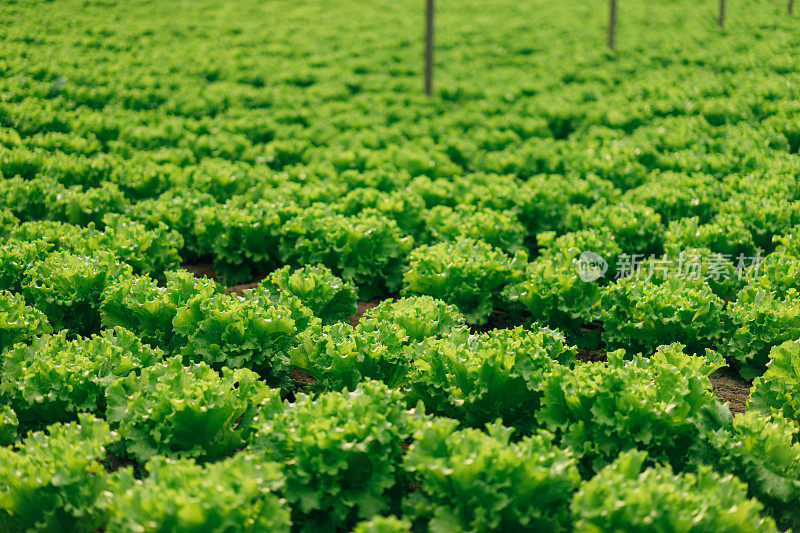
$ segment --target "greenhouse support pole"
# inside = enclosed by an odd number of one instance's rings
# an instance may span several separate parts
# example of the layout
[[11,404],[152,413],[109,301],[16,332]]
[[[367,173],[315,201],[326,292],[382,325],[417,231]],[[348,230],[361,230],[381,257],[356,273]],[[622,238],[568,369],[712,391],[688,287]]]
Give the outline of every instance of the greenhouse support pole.
[[434,0],[426,0],[426,15],[425,38],[425,54],[424,90],[426,95],[431,96],[433,87],[433,68],[434,42]]

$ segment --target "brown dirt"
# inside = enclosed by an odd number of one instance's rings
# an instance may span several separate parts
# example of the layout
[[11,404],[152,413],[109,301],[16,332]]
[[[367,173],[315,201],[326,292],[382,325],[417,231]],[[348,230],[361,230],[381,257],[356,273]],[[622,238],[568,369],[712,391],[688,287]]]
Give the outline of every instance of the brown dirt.
[[290,377],[297,385],[304,386],[312,384],[315,382],[315,378],[297,367],[293,367],[290,372]]
[[591,350],[583,348],[578,348],[577,359],[582,362],[597,362],[606,361],[606,356],[605,352],[601,349]]
[[252,289],[258,286],[259,282],[252,282],[246,284],[231,286],[226,289],[226,293],[234,293],[240,296],[242,295],[244,290]]
[[212,263],[200,263],[198,264],[186,264],[182,265],[182,268],[191,273],[197,277],[206,277],[211,279],[216,280],[216,274]]
[[751,383],[741,378],[735,370],[729,367],[716,370],[710,377],[714,390],[715,395],[722,401],[728,403],[732,412],[737,413],[743,413],[746,409],[746,404],[749,397]]

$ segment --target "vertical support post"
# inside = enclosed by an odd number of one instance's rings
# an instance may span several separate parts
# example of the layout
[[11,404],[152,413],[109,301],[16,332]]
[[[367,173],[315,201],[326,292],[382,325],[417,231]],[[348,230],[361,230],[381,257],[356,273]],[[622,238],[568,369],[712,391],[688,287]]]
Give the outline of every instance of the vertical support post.
[[615,50],[615,42],[616,20],[617,16],[616,11],[616,0],[609,0],[609,17],[608,26],[607,45],[610,50]]
[[792,0],[788,0],[788,7],[787,11],[790,16],[793,14],[793,7],[794,1]]
[[719,7],[718,21],[718,25],[721,29],[724,25],[725,13],[725,0],[720,0]]
[[433,66],[434,44],[434,0],[426,0],[426,16],[425,39],[425,50],[424,59],[425,63],[424,82],[424,90],[426,95],[431,96],[433,87]]

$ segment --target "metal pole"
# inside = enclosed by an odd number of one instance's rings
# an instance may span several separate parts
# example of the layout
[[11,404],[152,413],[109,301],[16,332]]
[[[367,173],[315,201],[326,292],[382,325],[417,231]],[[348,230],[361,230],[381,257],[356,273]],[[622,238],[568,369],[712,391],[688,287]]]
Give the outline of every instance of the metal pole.
[[608,28],[607,45],[610,50],[615,50],[615,41],[616,19],[616,0],[610,0],[609,7],[609,17]]
[[718,25],[721,29],[724,25],[725,11],[725,0],[720,0],[719,9],[718,21]]
[[433,78],[434,31],[434,0],[426,0],[426,17],[425,40],[425,61],[424,88],[425,94],[429,96],[432,94]]
[[792,0],[788,0],[788,15],[792,15],[793,11],[793,5],[794,1]]

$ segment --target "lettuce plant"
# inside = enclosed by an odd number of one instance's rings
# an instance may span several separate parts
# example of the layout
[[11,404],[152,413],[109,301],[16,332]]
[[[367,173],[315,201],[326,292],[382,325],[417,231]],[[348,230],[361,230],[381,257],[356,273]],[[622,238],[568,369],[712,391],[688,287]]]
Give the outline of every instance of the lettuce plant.
[[402,482],[405,478],[401,464],[403,453],[402,443],[411,436],[420,420],[420,414],[405,409],[401,393],[373,380],[360,384],[352,393],[328,392],[314,398],[301,394],[282,411],[265,419],[250,449],[265,459],[285,464],[286,486],[283,492],[292,509],[293,522],[303,531],[344,530],[379,513],[396,512],[405,487]]
[[279,305],[264,305],[261,300],[243,298],[232,294],[216,294],[211,297],[195,296],[178,309],[173,322],[174,333],[184,339],[179,351],[187,361],[202,361],[215,368],[248,368],[258,372],[273,386],[288,386],[289,364],[288,351],[295,339],[297,331],[290,309]]
[[748,404],[749,409],[768,415],[772,412],[780,413],[800,427],[800,340],[791,340],[773,347],[770,351],[766,372],[754,380]]
[[769,361],[769,353],[772,348],[784,342],[797,339],[800,328],[800,295],[795,291],[789,290],[784,298],[777,297],[773,291],[768,291],[757,286],[747,286],[738,293],[736,301],[728,308],[727,313],[733,326],[732,332],[720,346],[720,350],[727,356],[734,358],[738,364],[739,374],[746,379],[753,379],[763,374]]
[[679,467],[689,459],[687,452],[698,439],[698,427],[708,427],[713,421],[713,414],[721,408],[713,393],[709,375],[725,364],[719,355],[709,351],[705,357],[685,355],[681,344],[660,347],[649,359],[638,355],[626,361],[623,351],[609,353],[607,362],[592,362],[571,367],[557,366],[545,377],[542,387],[541,407],[536,414],[541,423],[559,436],[563,445],[572,447],[578,454],[584,471],[593,472],[609,463],[622,451],[638,448],[647,451],[653,459]]
[[309,322],[312,314],[291,294],[275,302],[271,295],[259,290],[245,292],[245,296],[217,293],[213,282],[195,278],[187,272],[167,272],[165,285],[161,288],[149,277],[134,277],[119,279],[105,290],[101,309],[104,326],[119,325],[133,330],[146,341],[169,352],[183,354],[187,361],[202,361],[218,369],[224,366],[231,368],[249,368],[259,372],[273,385],[288,386],[289,362],[288,350],[293,346],[300,326]]
[[108,252],[96,252],[90,256],[83,256],[62,252],[55,252],[39,262],[33,264],[26,271],[23,286],[23,293],[26,299],[45,314],[56,331],[66,329],[72,335],[86,335],[99,331],[101,322],[100,311],[102,293],[106,286],[119,277],[126,277],[132,274],[130,266],[117,260]]
[[346,217],[314,208],[310,208],[281,227],[280,257],[283,262],[292,265],[321,264],[327,266],[336,275],[358,287],[360,300],[370,300],[397,291],[401,286],[402,269],[408,253],[413,246],[413,239],[403,234],[395,221],[369,209],[353,216]]
[[573,263],[565,263],[560,259],[541,257],[527,265],[521,280],[507,287],[504,291],[503,297],[513,304],[520,304],[529,312],[533,321],[565,332],[571,339],[583,344],[581,327],[597,318],[596,302],[599,296],[600,286],[596,281],[586,281],[581,278],[578,271]]
[[405,515],[413,518],[417,531],[461,531],[482,532],[516,530],[569,531],[571,522],[569,500],[581,481],[573,452],[556,447],[551,434],[542,432],[513,443],[510,438],[513,431],[498,424],[488,426],[488,433],[475,429],[456,430],[456,422],[446,419],[437,419],[419,428],[404,460],[404,467],[413,475],[419,489],[404,500]]
[[4,446],[12,444],[16,441],[19,422],[17,415],[9,405],[5,404],[0,406],[0,446]]
[[15,447],[0,447],[0,511],[0,527],[6,531],[68,531],[92,533],[105,524],[108,502],[109,480],[98,460],[105,458],[105,448],[117,438],[106,422],[81,414],[77,422],[50,425],[46,430],[31,433]]
[[287,266],[272,273],[268,280],[280,290],[296,297],[318,317],[322,320],[324,324],[345,320],[357,311],[357,290],[355,286],[346,282],[334,275],[327,267],[319,265],[310,265],[294,270]]
[[145,466],[147,477],[142,480],[134,478],[130,471],[123,471],[115,477],[113,488],[114,496],[110,510],[109,531],[127,531],[237,533],[264,531],[287,533],[291,530],[290,512],[284,501],[275,494],[284,486],[284,477],[278,464],[256,461],[253,456],[240,453],[212,464],[201,465],[190,459],[176,459],[159,456],[152,457]]
[[17,293],[21,292],[25,272],[30,266],[44,258],[49,250],[46,243],[40,241],[24,242],[14,239],[0,244],[0,290],[8,291]]
[[203,362],[184,366],[180,357],[174,357],[141,370],[141,375],[131,374],[115,381],[106,389],[107,420],[117,428],[129,453],[140,461],[145,461],[157,453],[173,457],[191,457],[207,460],[217,459],[245,446],[255,431],[259,410],[265,404],[276,405],[281,403],[277,391],[271,390],[259,380],[257,374],[246,369],[231,370],[224,367],[221,375]]
[[796,503],[800,498],[800,445],[797,441],[798,426],[777,413],[771,416],[759,412],[755,402],[751,402],[750,409],[746,413],[738,414],[719,428],[702,434],[698,448],[692,454],[694,462],[711,466],[720,473],[732,474],[746,483],[750,494],[759,500],[783,530],[800,524],[800,510]]
[[514,281],[520,274],[527,260],[526,255],[522,252],[512,257],[484,242],[466,238],[459,238],[452,242],[443,242],[431,246],[425,245],[416,248],[409,256],[409,267],[403,277],[403,293],[428,295],[454,305],[464,314],[469,324],[484,324],[499,301],[503,287]]
[[689,248],[707,248],[717,253],[725,254],[734,259],[741,255],[745,257],[752,257],[756,255],[757,248],[752,235],[740,217],[729,215],[718,215],[711,221],[704,224],[696,217],[685,218],[671,222],[665,235],[665,248],[679,251]]
[[559,364],[571,365],[575,360],[575,349],[567,344],[562,334],[546,328],[534,327],[531,331],[520,328],[493,331],[479,335],[471,335],[463,331],[438,339],[428,338],[417,349],[412,371],[408,379],[408,398],[411,404],[421,400],[430,413],[455,419],[467,426],[479,428],[500,418],[504,424],[524,434],[530,433],[536,426],[535,414],[540,404],[542,394],[541,387],[544,375]]
[[358,325],[358,329],[364,332],[376,331],[386,324],[392,324],[400,327],[408,338],[408,343],[418,343],[430,337],[440,338],[449,335],[452,331],[465,327],[466,319],[457,308],[433,297],[425,295],[407,297],[394,300],[387,300],[374,307],[367,310]]
[[371,520],[359,522],[353,530],[353,533],[411,533],[411,523],[405,519],[400,519],[392,515],[388,516],[376,516]]
[[0,371],[0,391],[3,397],[15,410],[21,421],[32,424],[71,420],[78,413],[84,412],[97,414],[105,411],[105,390],[115,379],[140,372],[142,368],[153,365],[161,359],[163,353],[144,344],[132,333],[122,328],[115,328],[89,338],[67,339],[66,332],[38,337],[29,345],[18,345],[6,353]]
[[465,320],[455,307],[427,296],[416,296],[393,301],[388,300],[367,311],[359,324],[353,329],[349,324],[343,323],[312,327],[300,334],[298,344],[292,351],[291,362],[316,378],[315,388],[326,390],[354,389],[359,381],[369,378],[382,381],[391,387],[402,385],[410,371],[415,352],[411,347],[427,338],[440,338],[451,334],[457,329],[463,327]]
[[793,290],[795,295],[800,291],[800,256],[790,254],[783,251],[776,251],[767,255],[759,264],[750,267],[748,274],[756,279],[750,280],[752,285],[774,293],[780,298],[786,298]]
[[603,229],[611,232],[623,252],[630,254],[642,254],[647,255],[660,253],[663,248],[665,228],[661,221],[661,216],[651,208],[644,205],[625,202],[611,204],[601,201],[577,215],[580,220],[579,227]]
[[37,309],[25,305],[25,299],[20,295],[0,290],[0,353],[20,342],[27,342],[36,336],[51,332],[52,329],[45,315]]
[[261,202],[246,208],[234,205],[214,205],[202,209],[197,218],[195,228],[199,247],[213,253],[215,268],[227,284],[250,282],[254,275],[254,270],[268,270],[275,266],[277,258],[278,232],[284,220],[275,205]]
[[142,223],[149,228],[156,228],[164,226],[180,234],[183,240],[183,248],[179,249],[180,256],[187,261],[193,261],[212,252],[205,241],[202,246],[198,241],[197,230],[201,216],[206,212],[204,208],[215,203],[213,197],[207,193],[193,189],[167,190],[156,199],[147,199],[137,202],[125,214],[133,219]]
[[701,353],[721,341],[728,330],[724,301],[715,295],[709,286],[702,281],[672,276],[659,283],[631,276],[623,279],[603,289],[600,301],[600,317],[604,325],[603,339],[610,349],[623,348],[651,354],[658,346],[672,342],[680,342],[692,353]]
[[166,280],[162,287],[150,276],[131,276],[116,279],[105,287],[101,306],[102,323],[104,327],[121,326],[135,333],[148,343],[169,352],[181,347],[186,340],[174,333],[173,322],[179,310],[195,297],[211,299],[216,291],[216,286],[211,280],[198,278],[185,271],[175,271],[165,273]]
[[117,214],[109,214],[102,219],[105,226],[102,236],[102,246],[133,267],[134,272],[150,274],[156,277],[162,277],[165,271],[177,268],[182,261],[178,251],[183,248],[183,240],[180,234],[162,225],[149,229],[144,225]]
[[732,476],[721,477],[708,467],[700,467],[697,473],[675,474],[669,465],[644,466],[648,458],[646,451],[630,451],[622,454],[612,463],[599,472],[594,478],[582,484],[572,501],[571,508],[574,515],[576,532],[585,533],[600,531],[652,532],[692,531],[703,532],[777,532],[774,520],[760,516],[763,506],[754,499],[748,499],[747,486]]
[[512,253],[523,249],[523,244],[527,234],[526,229],[517,219],[516,215],[510,211],[500,211],[487,208],[479,209],[471,205],[460,205],[455,207],[441,206],[433,207],[424,214],[425,230],[425,237],[422,241],[431,245],[441,241],[453,241],[461,237],[467,237],[483,241],[499,249]]

